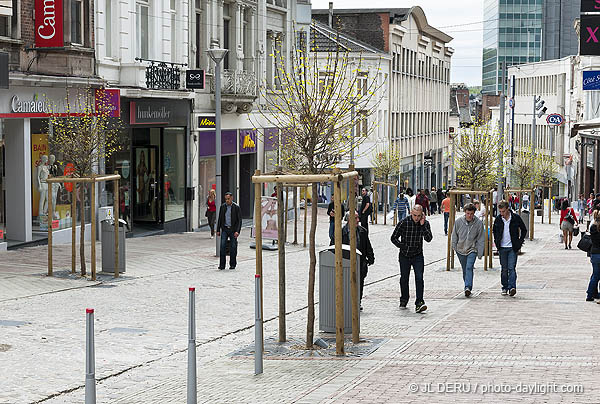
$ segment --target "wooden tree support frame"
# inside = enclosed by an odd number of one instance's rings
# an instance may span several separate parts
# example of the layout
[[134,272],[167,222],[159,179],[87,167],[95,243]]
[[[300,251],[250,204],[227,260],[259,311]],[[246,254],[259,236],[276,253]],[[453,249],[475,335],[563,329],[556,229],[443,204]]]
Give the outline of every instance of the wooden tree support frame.
[[[262,294],[263,271],[262,256],[261,201],[261,189],[263,183],[275,183],[279,186],[300,185],[304,186],[315,183],[332,182],[334,186],[335,224],[335,250],[336,336],[336,353],[344,356],[344,325],[342,243],[341,184],[344,181],[353,181],[359,176],[352,165],[349,172],[341,173],[339,169],[335,169],[332,174],[293,175],[283,174],[277,174],[261,175],[260,170],[256,170],[252,180],[255,185],[255,210],[254,214],[256,245],[256,274],[260,275],[261,289]],[[356,212],[355,199],[350,197],[349,204],[350,246],[351,252],[350,256],[351,274],[352,332],[353,343],[358,343],[360,338],[358,326],[359,312],[357,297],[358,286],[356,269],[357,265],[356,244]],[[280,296],[279,302],[280,308],[285,308],[285,295],[281,295],[281,291],[285,291],[285,279],[280,277]],[[282,319],[280,318],[279,327],[285,327],[285,311]],[[279,335],[285,335],[285,330],[280,330]],[[306,213],[305,215],[305,229],[306,227]],[[263,300],[261,295],[261,306]]]
[[534,240],[534,223],[535,223],[534,219],[535,209],[531,209],[534,208],[535,200],[535,188],[533,189],[507,189],[503,192],[508,193],[518,193],[519,197],[520,205],[520,209],[522,206],[522,194],[529,194],[530,198],[530,206],[529,213],[530,211],[529,222],[529,232],[530,240]]
[[[377,181],[373,181],[373,194],[374,198],[373,202],[374,206],[374,214],[373,223],[377,225],[378,219],[378,204],[379,198],[378,189],[378,185],[381,185],[382,187],[386,186],[394,189],[394,197],[397,198],[398,192],[398,186],[395,184],[388,183]],[[384,225],[388,224],[387,223],[387,201],[384,201],[383,205],[383,209]],[[397,222],[397,209],[395,209],[394,214],[393,225],[396,226]],[[388,199],[389,201],[389,194]]]
[[[91,229],[91,279],[96,280],[96,247],[95,243],[96,239],[95,188],[95,184],[99,182],[114,181],[114,194],[113,215],[116,219],[115,244],[115,271],[114,278],[119,277],[119,225],[118,221],[119,215],[119,181],[122,177],[116,173],[112,175],[102,175],[87,177],[49,177],[46,181],[49,186],[49,195],[52,195],[53,183],[68,183],[79,184],[92,183],[90,203],[91,219]],[[75,213],[76,207],[76,187],[74,187],[72,195],[71,215],[72,219],[72,273],[76,272],[75,263],[76,247],[76,217]],[[48,205],[48,276],[53,276],[52,235],[53,231],[52,227],[53,207],[51,202]],[[85,227],[85,217],[82,216],[81,225]],[[81,203],[85,202],[82,199]],[[84,243],[84,240],[79,241]]]
[[489,268],[493,268],[493,238],[491,232],[493,225],[493,190],[488,191],[476,190],[471,190],[455,189],[447,192],[447,194],[450,198],[450,209],[447,240],[447,251],[446,270],[449,271],[454,268],[454,251],[452,251],[452,243],[451,239],[454,226],[456,219],[457,196],[468,194],[472,196],[478,196],[481,204],[481,196],[485,196],[485,207],[486,211],[485,215],[484,228],[486,240],[484,248],[484,272]]
[[536,189],[541,188],[542,190],[540,201],[541,211],[542,211],[541,220],[542,225],[544,222],[544,203],[545,199],[544,194],[545,190],[548,189],[548,200],[549,204],[548,209],[548,224],[551,224],[552,201],[552,186],[544,185],[539,185],[535,187]]

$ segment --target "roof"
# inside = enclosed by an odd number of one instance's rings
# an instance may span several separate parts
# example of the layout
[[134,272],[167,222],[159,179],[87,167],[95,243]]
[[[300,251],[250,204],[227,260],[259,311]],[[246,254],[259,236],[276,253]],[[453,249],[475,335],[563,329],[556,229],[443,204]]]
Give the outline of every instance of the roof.
[[334,52],[339,49],[343,51],[368,53],[377,54],[381,53],[381,51],[361,41],[317,21],[313,20],[311,24],[311,50],[314,52]]
[[[416,21],[419,29],[430,37],[437,39],[444,43],[450,42],[453,38],[428,24],[423,8],[415,6],[410,8],[379,8],[345,9],[334,9],[333,12],[334,16],[337,14],[389,14],[390,18],[389,24],[399,24],[407,19],[412,14]],[[329,9],[312,9],[312,15],[325,15],[329,13]]]

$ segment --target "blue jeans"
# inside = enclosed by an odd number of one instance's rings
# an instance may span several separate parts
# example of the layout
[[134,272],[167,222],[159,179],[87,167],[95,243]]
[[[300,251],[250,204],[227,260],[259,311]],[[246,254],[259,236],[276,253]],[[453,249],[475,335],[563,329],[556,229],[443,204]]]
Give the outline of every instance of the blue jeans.
[[587,291],[587,298],[596,298],[600,297],[598,293],[598,287],[600,280],[600,254],[591,254],[590,260],[592,264],[593,272],[591,276]]
[[234,231],[230,229],[223,229],[221,233],[220,246],[220,263],[219,268],[225,268],[226,258],[226,250],[228,239],[230,243],[230,268],[235,268],[237,263],[237,249],[238,243],[237,238],[234,237]]
[[330,221],[329,228],[329,234],[330,242],[332,243],[334,242],[335,230],[335,221]]
[[473,252],[467,255],[464,255],[457,253],[458,258],[462,267],[465,290],[467,289],[472,290],[473,286],[473,270],[476,258],[477,258],[477,252]]
[[415,305],[418,305],[424,302],[423,298],[424,290],[424,282],[423,278],[424,272],[424,259],[423,255],[413,257],[409,257],[399,256],[400,272],[400,284],[401,294],[400,301],[404,303],[408,303],[410,297],[409,292],[409,282],[411,265],[415,273],[416,298]]
[[398,214],[398,221],[399,221],[403,220],[406,216],[407,215],[406,210],[407,209],[402,209],[404,210],[400,210]]
[[510,247],[500,247],[498,249],[500,258],[501,270],[501,277],[502,289],[507,291],[511,289],[516,287],[517,273],[516,275],[517,253]]
[[448,230],[449,212],[444,212],[444,229],[446,236],[448,232]]

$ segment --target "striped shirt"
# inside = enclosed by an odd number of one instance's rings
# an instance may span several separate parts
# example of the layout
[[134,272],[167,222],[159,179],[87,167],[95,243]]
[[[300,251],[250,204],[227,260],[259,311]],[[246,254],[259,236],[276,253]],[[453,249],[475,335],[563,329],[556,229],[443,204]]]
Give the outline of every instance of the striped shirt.
[[433,238],[429,222],[426,219],[423,225],[413,220],[412,216],[408,216],[397,224],[391,237],[392,243],[399,248],[399,255],[410,258],[418,256],[423,254],[423,239],[428,242],[431,242]]
[[405,197],[403,198],[397,198],[393,205],[392,210],[398,209],[399,213],[405,212],[405,213],[409,210],[410,206],[410,204],[407,198]]

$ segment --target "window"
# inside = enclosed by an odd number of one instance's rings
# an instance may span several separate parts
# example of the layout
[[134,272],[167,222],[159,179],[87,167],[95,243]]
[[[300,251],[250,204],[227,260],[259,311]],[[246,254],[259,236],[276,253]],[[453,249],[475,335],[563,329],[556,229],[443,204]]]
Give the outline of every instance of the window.
[[355,136],[367,137],[368,133],[368,118],[367,111],[363,110],[357,112],[356,121],[355,132]]
[[136,7],[136,13],[137,39],[136,37],[137,45],[137,56],[143,59],[149,59],[149,5],[147,0],[138,0]]
[[[0,8],[0,37],[19,38],[18,20],[19,10],[18,4],[18,0],[0,2],[1,7]],[[3,5],[7,2],[6,6]]]
[[105,48],[106,48],[105,52],[107,57],[113,57],[112,34],[112,0],[106,0],[105,21]]
[[223,69],[229,69],[229,59],[230,61],[229,54],[231,53],[230,44],[230,31],[231,27],[230,20],[231,22],[230,11],[230,5],[226,3],[223,6],[223,48],[230,50],[226,54],[223,60]]
[[195,30],[196,52],[195,56],[196,62],[195,68],[199,68],[202,64],[202,58],[203,54],[202,47],[203,43],[202,38],[202,33],[204,27],[202,23],[202,9],[201,0],[196,0],[195,3],[196,10],[195,11]]
[[83,45],[83,27],[84,29],[83,0],[71,0],[71,44],[79,45]]
[[177,62],[177,38],[176,25],[177,27],[176,20],[176,4],[175,0],[170,0],[171,26],[171,62]]

